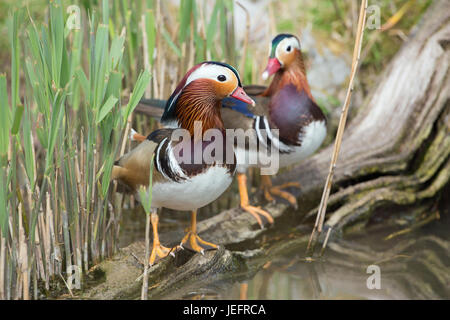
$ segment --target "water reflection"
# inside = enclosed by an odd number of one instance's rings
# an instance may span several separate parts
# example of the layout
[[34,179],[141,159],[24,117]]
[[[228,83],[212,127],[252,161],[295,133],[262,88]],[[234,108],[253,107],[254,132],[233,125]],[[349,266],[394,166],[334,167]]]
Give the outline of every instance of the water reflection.
[[[301,258],[281,257],[273,261],[245,284],[248,285],[247,299],[285,299],[289,300],[306,299],[450,299],[450,250],[449,223],[438,221],[423,229],[416,231],[401,239],[382,242],[386,232],[377,232],[363,238],[349,239],[331,243],[323,259],[310,263]],[[381,288],[369,290],[367,286],[367,278],[372,275],[366,272],[369,265],[379,265],[381,273]],[[229,290],[220,292],[217,298],[228,299],[239,299],[240,295],[241,283],[236,283]]]
[[[312,262],[305,261],[303,253],[305,249],[305,232],[294,234],[286,232],[283,237],[275,230],[265,235],[267,247],[265,251],[285,241],[291,247],[288,253],[273,256],[269,261],[253,263],[264,267],[258,267],[256,271],[251,268],[239,274],[196,282],[160,298],[167,299],[284,299],[293,300],[302,299],[450,299],[450,239],[449,232],[450,220],[447,215],[447,219],[442,219],[410,233],[391,240],[383,240],[392,230],[369,230],[361,235],[343,239],[333,239],[323,258]],[[131,224],[126,223],[122,232],[122,243],[126,245],[131,241],[142,240],[142,224]],[[381,289],[368,290],[366,282],[369,276],[366,269],[370,265],[378,265],[381,271]],[[162,220],[167,229],[182,231],[184,224],[180,222],[180,216],[173,217],[168,213]],[[237,246],[227,248],[236,252],[248,249]],[[252,257],[247,262],[252,265]],[[137,221],[143,220],[136,216]]]

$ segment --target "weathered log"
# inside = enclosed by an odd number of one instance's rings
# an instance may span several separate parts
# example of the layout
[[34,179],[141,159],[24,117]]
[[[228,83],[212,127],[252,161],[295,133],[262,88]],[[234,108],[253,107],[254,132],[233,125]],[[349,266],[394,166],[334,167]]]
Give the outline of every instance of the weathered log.
[[[350,226],[364,226],[379,219],[389,218],[387,208],[416,206],[422,213],[433,205],[450,179],[450,79],[449,75],[450,57],[450,6],[448,1],[436,1],[429,9],[420,23],[386,69],[378,86],[359,109],[346,130],[335,174],[332,192],[329,201],[326,224],[339,232]],[[328,146],[314,156],[286,172],[278,175],[274,183],[297,180],[303,185],[300,191],[292,190],[299,200],[300,208],[295,213],[282,203],[265,205],[264,209],[272,213],[276,221],[274,227],[267,230],[260,230],[251,216],[236,208],[225,211],[209,219],[199,222],[198,228],[202,238],[221,244],[221,250],[194,255],[184,251],[178,254],[176,259],[168,258],[151,268],[149,279],[149,298],[170,298],[173,290],[182,290],[186,292],[195,281],[204,281],[214,275],[215,281],[231,277],[239,279],[240,275],[248,276],[260,269],[271,257],[304,249],[311,227],[299,226],[302,231],[293,232],[302,217],[308,221],[316,212],[331,156],[332,146]],[[134,281],[142,273],[142,266],[138,261],[143,259],[144,247],[140,242],[124,249],[113,259],[102,263],[96,267],[104,276],[101,283],[86,291],[82,296],[88,298],[121,298],[138,297],[142,281]],[[183,236],[178,232],[161,234],[161,240],[173,242]],[[292,234],[293,239],[276,242],[278,236]],[[267,248],[264,241],[267,237],[271,245]],[[289,220],[290,224],[282,224],[283,220]]]

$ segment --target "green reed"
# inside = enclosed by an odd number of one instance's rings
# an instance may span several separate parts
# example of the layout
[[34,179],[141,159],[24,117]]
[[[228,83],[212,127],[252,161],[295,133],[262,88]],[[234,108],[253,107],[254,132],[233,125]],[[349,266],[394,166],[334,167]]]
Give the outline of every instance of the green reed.
[[[0,299],[29,298],[32,288],[34,299],[38,297],[38,281],[49,291],[51,279],[78,272],[86,272],[91,265],[115,252],[119,220],[109,201],[112,190],[110,179],[113,162],[119,155],[123,132],[132,111],[151,79],[148,70],[138,73],[128,104],[122,106],[123,77],[127,70],[122,66],[126,31],[109,35],[109,1],[102,2],[102,18],[99,22],[97,12],[92,11],[87,19],[83,18],[79,30],[67,28],[67,15],[60,1],[51,1],[48,8],[48,25],[34,21],[24,9],[15,11],[9,21],[11,52],[11,79],[10,90],[11,104],[8,104],[8,92],[5,75],[0,76],[0,109],[1,115],[0,144],[1,177],[0,198],[0,224],[1,228],[0,259]],[[68,289],[72,290],[72,283],[67,283]],[[22,85],[24,94],[20,95]]]
[[[133,109],[143,95],[166,99],[181,76],[194,64],[207,59],[220,60],[235,64],[238,55],[234,44],[233,5],[231,0],[218,0],[213,2],[212,15],[206,16],[206,1],[182,0],[179,8],[174,9],[162,1],[144,1],[104,0],[97,5],[87,1],[64,2],[53,0],[45,8],[45,21],[33,19],[34,14],[30,8],[18,9],[11,13],[8,22],[11,64],[10,75],[0,73],[0,299],[38,299],[41,294],[50,295],[53,282],[57,280],[64,284],[70,294],[76,293],[74,284],[66,280],[71,274],[85,274],[92,265],[113,254],[117,249],[124,198],[115,192],[116,185],[109,183],[114,160],[126,151]],[[80,29],[73,29],[69,23],[74,13],[65,11],[73,3],[81,8]],[[140,118],[133,123],[140,131],[149,132],[148,120]],[[146,212],[149,212],[149,202],[145,201]]]

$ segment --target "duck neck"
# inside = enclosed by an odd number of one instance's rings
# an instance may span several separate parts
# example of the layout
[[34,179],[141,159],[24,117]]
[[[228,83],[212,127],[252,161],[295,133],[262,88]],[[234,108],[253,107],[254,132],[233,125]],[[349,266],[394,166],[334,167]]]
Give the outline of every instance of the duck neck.
[[307,80],[303,57],[301,51],[297,50],[296,55],[293,61],[289,65],[284,68],[280,69],[275,75],[270,85],[263,95],[266,96],[273,96],[277,93],[284,87],[291,84],[294,85],[299,93],[303,91],[307,94],[310,99],[314,101],[311,92],[309,84]]
[[221,100],[217,98],[212,86],[209,82],[196,81],[186,87],[180,95],[177,101],[176,108],[176,117],[181,128],[188,130],[192,137],[197,136],[200,132],[195,135],[195,130],[198,130],[199,126],[194,124],[197,122],[201,122],[201,138],[207,130],[215,128],[224,132],[224,125],[221,116]]

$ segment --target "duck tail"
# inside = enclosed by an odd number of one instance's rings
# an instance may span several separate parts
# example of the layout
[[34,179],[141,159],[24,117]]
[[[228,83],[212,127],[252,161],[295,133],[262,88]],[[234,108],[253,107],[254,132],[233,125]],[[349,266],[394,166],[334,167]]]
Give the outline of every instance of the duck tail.
[[122,178],[124,175],[124,168],[118,165],[114,165],[112,169],[111,178],[111,180],[116,180]]
[[161,117],[164,111],[165,106],[167,102],[166,100],[152,99],[141,99],[138,104],[134,110],[134,112],[135,112],[139,114],[143,114],[148,116],[159,120]]

